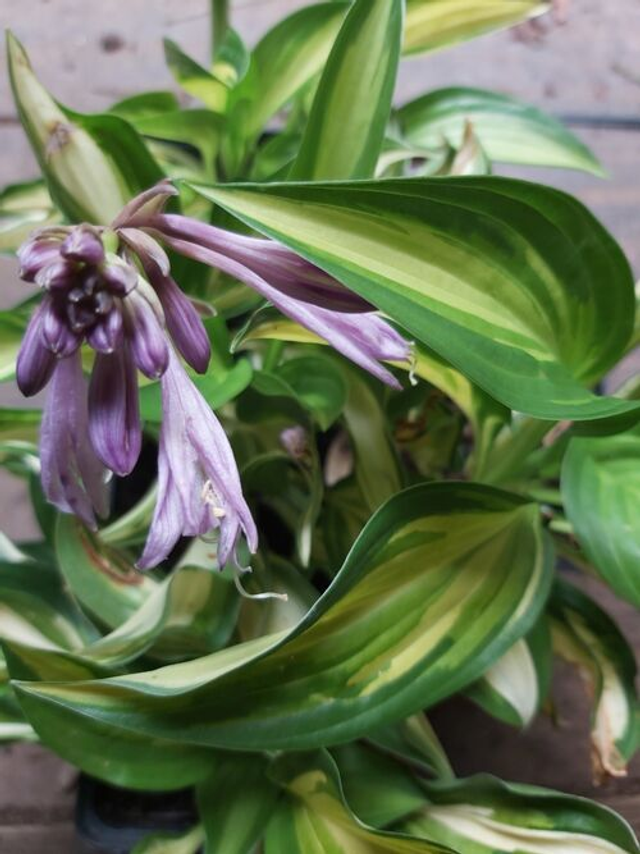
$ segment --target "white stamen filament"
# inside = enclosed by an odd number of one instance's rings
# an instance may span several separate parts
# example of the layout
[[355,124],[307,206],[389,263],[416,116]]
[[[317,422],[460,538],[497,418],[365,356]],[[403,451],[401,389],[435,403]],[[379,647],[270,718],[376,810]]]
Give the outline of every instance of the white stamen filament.
[[243,568],[237,568],[234,572],[234,583],[236,588],[242,597],[251,600],[261,600],[276,599],[285,602],[289,601],[287,593],[265,592],[254,594],[249,593],[243,586],[240,577],[243,574],[249,573],[252,571],[251,567],[245,567]]

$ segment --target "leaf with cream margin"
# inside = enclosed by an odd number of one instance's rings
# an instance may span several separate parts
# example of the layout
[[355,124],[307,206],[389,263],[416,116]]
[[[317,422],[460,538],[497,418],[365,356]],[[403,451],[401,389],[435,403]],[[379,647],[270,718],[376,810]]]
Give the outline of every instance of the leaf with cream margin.
[[281,21],[262,38],[252,53],[248,73],[233,91],[230,111],[230,121],[239,123],[244,135],[250,139],[258,135],[269,119],[315,76],[320,73],[325,64],[350,4],[339,2],[326,2],[300,9]]
[[59,105],[42,85],[34,73],[25,50],[12,34],[7,32],[7,49],[10,79],[17,110],[49,188],[53,201],[72,222],[85,221],[101,224],[111,221],[133,195],[146,189],[164,176],[136,132],[126,121],[115,115],[81,115]]
[[467,695],[494,717],[514,726],[525,727],[531,723],[547,696],[550,683],[552,664],[551,638],[547,621],[542,617],[529,634],[515,643],[498,661],[493,664],[478,682],[466,691]]
[[368,178],[374,174],[388,122],[400,54],[404,11],[404,0],[355,0],[348,12],[336,39],[319,82],[297,156],[290,171],[291,180],[318,180]]
[[404,47],[404,53],[410,55],[435,50],[480,36],[495,30],[506,28],[540,15],[550,10],[552,3],[539,0],[407,0]]
[[587,147],[558,121],[539,110],[505,95],[479,89],[452,87],[431,92],[402,106],[396,114],[405,143],[418,148],[439,148],[444,140],[457,149],[463,142],[466,126],[470,124],[489,160],[510,163],[578,169],[603,177],[602,167]]
[[210,775],[196,788],[198,810],[205,833],[207,851],[228,854],[252,854],[264,833],[265,827],[274,809],[280,793],[277,787],[267,776],[268,760],[259,754],[244,754],[232,753],[217,755]]
[[614,812],[592,801],[532,786],[503,782],[486,774],[453,782],[431,782],[423,784],[429,801],[419,814],[400,825],[402,830],[448,845],[459,854],[636,854],[640,849],[632,830],[626,822]]
[[111,667],[120,666],[137,658],[144,653],[161,660],[168,661],[204,655],[221,647],[229,641],[238,613],[238,596],[233,584],[216,571],[194,566],[182,566],[154,588],[135,612],[116,629],[82,651],[82,657]]
[[369,520],[331,586],[292,631],[231,647],[204,658],[144,673],[65,684],[23,682],[17,686],[23,708],[43,740],[64,756],[70,750],[60,734],[73,729],[100,727],[116,739],[126,732],[140,737],[242,750],[303,749],[348,741],[431,705],[470,684],[530,629],[545,603],[551,578],[551,553],[535,505],[507,493],[471,483],[434,483],[415,486],[393,497]]
[[13,254],[34,229],[60,222],[62,218],[54,206],[44,182],[39,179],[6,186],[0,193],[0,252]]
[[151,574],[140,572],[118,551],[103,543],[74,517],[64,514],[59,514],[55,537],[56,553],[60,569],[73,595],[86,610],[103,624],[111,628],[117,628],[137,611],[149,595],[158,588],[158,583]]
[[43,649],[78,650],[98,638],[98,632],[84,616],[66,590],[63,580],[54,568],[27,558],[11,562],[6,560],[0,561],[0,640],[13,641]]
[[[333,1],[306,6],[287,17],[265,34],[252,53],[249,71],[231,93],[230,117],[248,139],[257,136],[273,115],[287,103],[323,70],[351,3]],[[403,53],[416,54],[436,49],[518,23],[545,12],[550,8],[550,3],[536,0],[408,0],[404,27]]]
[[635,302],[633,280],[626,260],[616,242],[578,201],[555,189],[503,177],[420,179],[300,184],[189,186],[264,234],[280,241],[357,292],[505,406],[540,418],[586,420],[639,416],[639,403],[596,396],[587,387],[619,359],[631,335]]
[[229,95],[229,87],[216,75],[202,66],[186,54],[182,50],[175,42],[167,38],[164,42],[165,58],[168,66],[176,81],[186,92],[206,105],[209,109],[218,114],[224,113],[226,109]]
[[338,770],[335,763],[327,753],[319,752],[314,754],[291,754],[280,757],[271,767],[270,776],[287,791],[288,797],[280,803],[267,829],[264,846],[265,854],[312,854],[383,854],[388,851],[397,854],[454,854],[451,849],[436,843],[405,834],[377,830],[361,822],[346,803]]
[[627,762],[636,750],[638,735],[636,718],[638,701],[635,685],[636,665],[633,651],[613,620],[591,599],[575,587],[565,582],[557,582],[549,604],[554,648],[557,654],[576,666],[593,701],[591,740],[593,772],[597,781],[612,776],[625,776]]
[[636,429],[613,436],[572,438],[562,463],[561,484],[562,496],[566,514],[573,527],[576,537],[598,574],[616,593],[640,608],[640,524],[638,514],[638,500],[640,493],[640,429]]

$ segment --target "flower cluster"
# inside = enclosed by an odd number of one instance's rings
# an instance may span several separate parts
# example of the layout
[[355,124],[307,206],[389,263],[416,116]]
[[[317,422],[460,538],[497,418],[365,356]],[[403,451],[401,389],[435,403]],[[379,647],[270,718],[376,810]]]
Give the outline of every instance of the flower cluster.
[[[398,382],[380,362],[408,360],[409,344],[361,299],[317,267],[272,241],[235,234],[164,210],[167,200],[177,192],[169,182],[162,182],[129,202],[108,228],[85,225],[45,228],[32,235],[19,251],[22,279],[40,285],[45,296],[31,319],[18,356],[17,381],[24,395],[33,395],[51,382],[41,429],[42,484],[47,498],[62,511],[74,513],[94,528],[97,514],[104,516],[108,510],[107,482],[110,474],[125,475],[133,469],[141,448],[141,426],[138,405],[137,371],[162,382],[163,414],[159,450],[159,494],[154,516],[139,567],[151,567],[165,559],[181,535],[194,536],[217,530],[219,564],[237,563],[236,547],[243,533],[252,552],[257,548],[257,532],[243,494],[231,447],[218,420],[190,380],[176,352],[197,372],[205,373],[210,357],[210,342],[198,311],[172,278],[166,248],[227,273],[256,290],[284,314],[326,340],[347,357],[392,386]],[[85,343],[96,353],[88,386],[82,371],[80,349]]]

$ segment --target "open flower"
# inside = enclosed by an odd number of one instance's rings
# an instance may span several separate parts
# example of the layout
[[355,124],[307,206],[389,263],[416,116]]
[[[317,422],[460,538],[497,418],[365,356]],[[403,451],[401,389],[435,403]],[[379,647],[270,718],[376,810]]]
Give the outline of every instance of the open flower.
[[244,532],[251,552],[257,549],[257,531],[244,497],[232,450],[223,429],[212,411],[189,379],[175,354],[171,354],[168,367],[162,378],[163,416],[159,449],[158,500],[144,552],[138,564],[142,568],[154,566],[165,558],[181,536],[201,536],[212,530],[219,530],[218,561],[223,566],[230,562],[239,567],[236,550],[240,534]]
[[[173,348],[198,372],[205,373],[211,353],[207,333],[194,306],[172,278],[165,246],[187,257],[222,270],[256,290],[289,317],[325,339],[340,352],[388,384],[398,386],[395,377],[380,362],[409,360],[409,344],[364,301],[322,270],[272,241],[238,235],[177,215],[164,213],[164,205],[176,191],[166,180],[130,201],[108,228],[85,225],[48,227],[34,233],[18,251],[22,279],[38,284],[45,293],[27,328],[17,360],[17,383],[25,395],[34,395],[51,382],[41,429],[42,483],[47,498],[63,512],[73,512],[94,528],[96,514],[105,515],[107,508],[106,481],[110,473],[128,475],[139,457],[141,442],[137,371],[162,382],[163,420],[160,437],[158,502],[140,566],[151,567],[165,558],[181,535],[195,536],[217,531],[219,563],[235,562],[238,539],[243,533],[252,552],[257,546],[257,532],[241,490],[240,480],[229,442],[219,422],[190,380]],[[80,347],[85,343],[96,353],[88,389],[81,370]]]
[[[124,227],[132,246],[141,258],[148,253],[143,242],[153,237],[177,253],[222,271],[253,288],[285,315],[325,340],[345,356],[387,384],[397,388],[399,384],[391,372],[382,365],[383,361],[411,361],[410,344],[392,327],[372,310],[371,305],[331,276],[285,247],[271,240],[240,235],[180,215],[163,213],[161,201],[150,208],[147,204],[118,218],[118,227]],[[160,274],[156,272],[155,288],[160,289]],[[151,266],[149,258],[144,266],[148,274]]]

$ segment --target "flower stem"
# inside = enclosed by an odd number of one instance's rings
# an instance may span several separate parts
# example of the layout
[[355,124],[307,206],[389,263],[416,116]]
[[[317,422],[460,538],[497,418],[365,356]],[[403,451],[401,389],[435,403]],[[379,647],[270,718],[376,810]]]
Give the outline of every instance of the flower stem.
[[275,340],[271,340],[267,348],[264,360],[263,367],[264,371],[271,371],[275,369],[279,363],[282,354],[285,346],[284,341]]
[[229,17],[228,0],[211,0],[212,51],[212,61],[217,53],[223,42],[229,25]]

